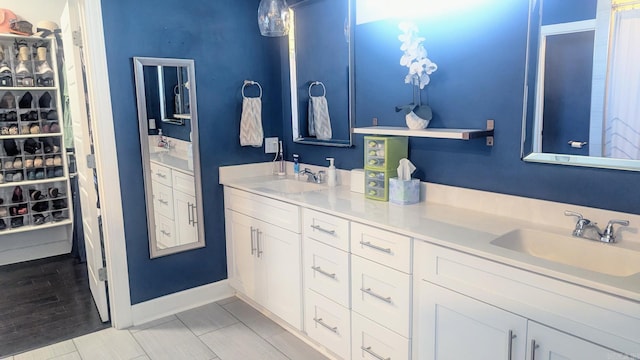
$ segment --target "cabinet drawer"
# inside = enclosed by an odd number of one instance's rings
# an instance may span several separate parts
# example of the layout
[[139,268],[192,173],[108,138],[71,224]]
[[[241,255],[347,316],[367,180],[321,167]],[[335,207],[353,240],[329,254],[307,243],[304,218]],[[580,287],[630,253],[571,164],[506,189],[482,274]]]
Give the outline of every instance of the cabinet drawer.
[[172,173],[172,185],[173,189],[184,193],[190,195],[195,196],[195,187],[194,176],[173,170]]
[[309,337],[310,337],[337,355],[345,359],[350,359],[350,339],[351,335],[350,316],[349,309],[341,306],[316,293],[312,290],[307,289],[305,293],[305,329]]
[[397,334],[354,312],[352,314],[352,359],[356,360],[360,359],[364,360],[381,359],[400,360],[409,359],[410,349],[410,341],[406,338]]
[[155,212],[170,219],[174,219],[174,207],[173,192],[172,188],[161,183],[153,181],[152,186],[154,209]]
[[359,257],[351,255],[352,275],[352,309],[388,328],[406,337],[410,335],[411,284],[411,276],[401,272]]
[[361,224],[352,222],[351,227],[351,252],[363,257],[406,273],[411,273],[411,244],[412,238]]
[[349,221],[338,217],[315,211],[307,209],[303,209],[303,231],[305,238],[316,240],[348,252],[349,250]]
[[156,213],[155,221],[157,246],[162,249],[172,247],[178,245],[177,242],[175,230],[175,224],[174,220],[170,219]]
[[230,209],[261,220],[299,234],[300,232],[300,218],[298,206],[251,193],[233,188],[225,187],[225,206]]
[[172,186],[172,178],[171,169],[164,166],[158,164],[152,161],[150,164],[152,181],[158,182],[170,187]]
[[314,290],[332,300],[347,308],[350,307],[349,299],[350,295],[349,284],[349,278],[350,274],[349,265],[349,257],[348,253],[313,240],[305,239],[304,246],[304,263],[305,285],[308,288]]

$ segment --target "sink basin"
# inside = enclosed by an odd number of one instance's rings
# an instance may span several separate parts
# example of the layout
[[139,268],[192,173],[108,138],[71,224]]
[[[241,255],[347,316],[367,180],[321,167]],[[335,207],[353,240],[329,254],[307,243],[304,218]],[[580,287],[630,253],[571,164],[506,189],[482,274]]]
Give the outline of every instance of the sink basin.
[[640,252],[621,248],[614,244],[608,244],[590,240],[535,230],[525,229],[517,229],[495,239],[491,244],[539,258],[600,273],[621,277],[633,275],[640,272]]
[[279,179],[277,180],[269,181],[264,183],[258,188],[255,190],[267,191],[290,194],[293,193],[300,193],[310,191],[324,190],[326,187],[325,185],[308,182],[300,181],[292,179]]

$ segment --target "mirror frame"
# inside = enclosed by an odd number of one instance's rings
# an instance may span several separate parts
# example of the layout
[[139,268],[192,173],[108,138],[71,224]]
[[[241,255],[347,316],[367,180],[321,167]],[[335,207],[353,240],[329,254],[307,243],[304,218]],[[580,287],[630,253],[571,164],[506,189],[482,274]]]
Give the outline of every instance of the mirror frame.
[[[522,160],[529,162],[556,164],[619,170],[640,171],[640,160],[621,159],[592,156],[536,152],[534,139],[535,133],[535,109],[538,91],[538,59],[541,54],[540,50],[541,32],[540,26],[541,22],[541,0],[529,0],[529,6],[527,40],[524,86],[523,109],[521,144],[520,155]],[[538,41],[532,42],[534,35]],[[535,45],[535,50],[531,47]]]
[[[197,112],[196,93],[195,62],[190,59],[158,58],[144,57],[133,57],[139,128],[143,170],[149,243],[150,257],[155,258],[189,250],[205,247],[204,217],[202,199],[202,190],[199,151],[198,120]],[[193,171],[196,201],[198,241],[163,249],[156,247],[155,213],[152,194],[152,182],[150,164],[150,155],[148,137],[149,130],[144,82],[144,66],[159,66],[186,67],[190,85],[189,97],[191,120],[191,129],[193,153]]]
[[[158,81],[159,99],[161,104],[160,109],[161,121],[167,123],[178,125],[184,125],[184,121],[185,117],[169,117],[167,113],[167,109],[165,92],[164,85],[164,72],[160,66],[158,68]],[[178,79],[181,80],[180,74],[178,74]],[[180,95],[182,96],[182,89],[180,89]]]
[[348,140],[337,139],[325,140],[320,140],[313,137],[304,137],[301,131],[301,127],[298,110],[299,106],[297,87],[297,74],[295,28],[295,9],[300,6],[303,6],[317,0],[303,0],[295,4],[289,5],[289,12],[291,23],[291,30],[288,36],[288,49],[290,84],[290,98],[291,112],[292,134],[294,143],[340,147],[349,147],[353,146],[353,129],[355,118],[355,75],[354,39],[355,11],[354,0],[347,0],[347,22],[346,26],[349,34],[348,59],[348,66],[349,70],[348,79],[348,118],[346,119],[349,130],[349,136]]

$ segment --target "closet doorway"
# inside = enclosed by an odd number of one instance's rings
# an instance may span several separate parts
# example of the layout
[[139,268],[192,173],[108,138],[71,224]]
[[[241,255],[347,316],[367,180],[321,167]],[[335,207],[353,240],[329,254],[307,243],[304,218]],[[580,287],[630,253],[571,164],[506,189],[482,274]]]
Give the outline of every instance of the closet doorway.
[[[63,247],[49,247],[33,242],[33,249],[27,247],[3,249],[0,240],[0,252],[5,250],[13,254],[21,253],[13,264],[3,261],[0,271],[0,358],[109,327],[108,293],[105,278],[105,261],[100,218],[100,207],[97,188],[98,175],[95,170],[95,157],[86,87],[87,82],[81,37],[78,31],[81,15],[80,4],[65,0],[29,0],[28,5],[19,0],[0,0],[0,8],[8,9],[33,24],[35,33],[38,21],[49,20],[60,25],[61,32],[54,41],[58,43],[57,62],[57,69],[62,76],[55,77],[60,83],[55,92],[61,99],[62,111],[58,110],[61,126],[66,119],[65,132],[74,134],[64,146],[70,156],[68,176],[72,184],[68,191],[69,213],[73,223],[67,225],[68,251]],[[22,240],[31,237],[47,238],[47,230],[30,231],[0,234],[0,238],[18,237]]]

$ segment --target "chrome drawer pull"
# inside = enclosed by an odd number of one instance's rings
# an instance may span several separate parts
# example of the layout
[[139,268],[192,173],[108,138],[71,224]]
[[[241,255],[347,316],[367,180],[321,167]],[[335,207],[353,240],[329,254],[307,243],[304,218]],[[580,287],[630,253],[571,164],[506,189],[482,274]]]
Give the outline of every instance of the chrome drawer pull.
[[390,304],[392,303],[391,297],[385,297],[376,293],[371,290],[371,288],[361,288],[360,290],[365,293],[380,300],[384,301]]
[[169,232],[164,231],[166,230],[161,230],[161,233],[166,236],[171,236],[171,233]]
[[373,249],[387,253],[391,254],[391,248],[383,248],[375,245],[370,242],[368,242],[360,241],[360,244],[371,248]]
[[314,321],[318,324],[337,334],[338,333],[337,328],[338,327],[332,327],[329,325],[325,323],[324,323],[322,318],[313,318]]
[[310,227],[321,232],[331,235],[335,235],[335,230],[329,230],[325,229],[318,225],[310,225]]
[[256,229],[256,243],[257,257],[260,258],[263,252],[261,248],[261,236],[263,232],[258,229]]
[[321,274],[333,279],[336,279],[336,274],[334,273],[329,273],[321,269],[321,267],[317,266],[311,266],[311,269]]
[[168,202],[168,201],[160,199],[158,200],[161,204],[166,205],[170,204]]
[[255,245],[254,247],[255,232],[258,230],[252,226],[250,227],[251,231],[251,240],[250,238],[251,244],[251,255],[254,255],[256,250]]
[[513,340],[517,337],[514,333],[513,330],[509,330],[508,335],[508,355],[507,359],[510,360],[512,360],[512,354],[513,344]]
[[387,358],[384,357],[379,355],[372,350],[371,351],[371,346],[367,347],[361,346],[361,349],[377,359],[382,360],[391,360],[391,357],[387,357]]
[[540,346],[537,344],[535,339],[532,339],[531,342],[531,353],[530,360],[535,360],[536,349]]
[[165,178],[166,180],[167,176],[164,174],[160,173],[156,173],[157,176],[161,178]]

